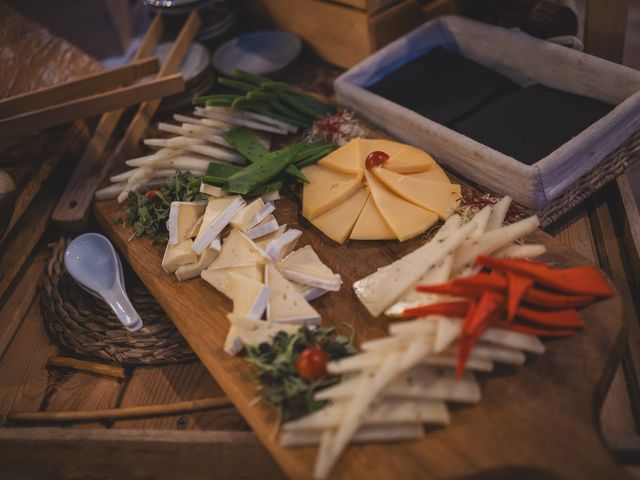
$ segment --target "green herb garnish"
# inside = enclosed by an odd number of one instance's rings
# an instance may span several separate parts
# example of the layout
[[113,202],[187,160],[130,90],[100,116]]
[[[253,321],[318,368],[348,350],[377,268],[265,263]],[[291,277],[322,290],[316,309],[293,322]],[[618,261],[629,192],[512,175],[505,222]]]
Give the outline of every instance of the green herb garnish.
[[207,197],[199,191],[200,182],[193,183],[193,175],[179,172],[175,176],[171,177],[157,189],[148,190],[143,193],[137,192],[130,192],[125,212],[125,224],[133,228],[137,237],[147,236],[156,244],[167,239],[166,222],[168,218],[171,202],[176,201],[193,201],[202,200]]
[[296,334],[290,335],[282,331],[276,335],[271,345],[264,343],[256,347],[246,345],[247,359],[254,368],[256,377],[261,381],[261,395],[263,402],[280,410],[283,420],[288,421],[305,415],[322,408],[327,402],[313,399],[315,392],[339,382],[341,376],[328,374],[316,381],[307,380],[299,376],[296,369],[296,361],[301,352],[312,346],[323,348],[331,361],[357,353],[349,338],[339,334],[332,328],[319,328],[313,331],[303,326]]

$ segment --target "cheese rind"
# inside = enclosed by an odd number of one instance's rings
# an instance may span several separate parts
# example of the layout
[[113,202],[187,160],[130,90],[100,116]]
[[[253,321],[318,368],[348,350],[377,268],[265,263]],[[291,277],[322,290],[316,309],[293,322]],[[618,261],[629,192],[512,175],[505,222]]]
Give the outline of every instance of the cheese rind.
[[375,203],[386,222],[395,234],[399,241],[403,241],[416,236],[422,233],[438,221],[438,216],[432,212],[412,204],[394,194],[385,188],[375,177],[372,173],[366,170],[365,175]]
[[193,250],[199,254],[207,248],[229,223],[234,216],[245,206],[245,202],[241,196],[230,196],[220,198],[210,197],[206,208],[201,226],[193,245]]
[[359,181],[349,180],[350,181],[318,184],[311,183],[307,184],[303,188],[303,214],[307,219],[312,220],[322,214],[338,206],[354,194],[354,193],[362,187]]
[[305,325],[318,325],[320,322],[320,315],[304,298],[287,279],[282,276],[282,275],[273,264],[267,264],[265,270],[265,275],[266,283],[270,289],[270,296],[267,308],[267,320],[271,322],[282,323]]
[[318,161],[318,165],[340,172],[356,175],[364,168],[364,159],[361,152],[361,139],[356,138],[336,150]]
[[167,244],[162,261],[162,267],[166,272],[171,274],[175,272],[180,266],[197,262],[198,258],[191,248],[193,243],[191,239],[188,239],[176,245]]
[[243,232],[247,231],[259,224],[266,217],[275,210],[275,206],[273,203],[269,202],[265,204],[261,198],[258,198],[246,206],[232,218],[230,224]]
[[335,208],[311,220],[311,223],[315,226],[331,239],[342,244],[348,239],[360,214],[367,200],[368,194],[366,189],[360,188],[355,194]]
[[340,275],[335,273],[323,263],[310,245],[306,246],[294,251],[278,263],[277,267],[284,276],[286,278],[295,282],[331,291],[338,291],[343,283]]
[[402,175],[381,167],[375,167],[372,171],[376,178],[382,182],[392,191],[404,199],[418,206],[433,212],[437,214],[441,219],[445,219],[449,217],[456,207],[461,197],[461,190],[460,185],[454,184],[448,184],[415,178],[407,175]]
[[349,237],[354,240],[392,240],[397,238],[394,233],[386,222],[378,209],[372,196],[369,195],[364,207]]
[[257,225],[250,229],[245,232],[245,235],[250,239],[254,239],[262,237],[270,234],[276,232],[279,228],[278,222],[273,215],[269,214]]
[[408,145],[403,145],[397,152],[390,154],[390,158],[385,162],[384,167],[389,170],[402,174],[423,172],[428,170],[436,163],[430,155],[421,149]]
[[266,249],[266,254],[273,262],[277,262],[290,253],[294,248],[299,238],[302,234],[301,230],[294,229],[290,229],[268,243]]
[[175,245],[185,240],[190,237],[190,233],[194,226],[202,216],[206,207],[206,202],[183,202],[173,201],[170,206],[169,216],[167,222],[167,229],[169,233],[169,244]]
[[177,268],[175,274],[179,281],[184,281],[193,278],[199,277],[202,271],[209,267],[212,262],[214,261],[218,254],[218,252],[212,248],[207,248],[198,257],[197,262],[183,265]]

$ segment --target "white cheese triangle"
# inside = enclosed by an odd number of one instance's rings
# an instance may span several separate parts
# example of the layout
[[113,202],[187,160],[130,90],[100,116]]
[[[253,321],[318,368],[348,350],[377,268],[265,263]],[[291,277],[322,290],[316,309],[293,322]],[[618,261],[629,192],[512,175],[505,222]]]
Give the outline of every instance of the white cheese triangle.
[[259,238],[272,233],[276,232],[279,228],[278,222],[273,215],[269,214],[257,225],[250,229],[245,232],[246,236],[251,239]]
[[287,229],[287,225],[285,224],[278,227],[275,231],[271,233],[258,238],[254,240],[254,243],[266,254],[267,247],[272,241],[282,236]]
[[305,299],[309,302],[329,292],[321,288],[308,286],[309,285],[305,285],[295,282],[291,282],[294,286],[298,292],[300,292]]
[[215,269],[210,268],[203,271],[202,270],[201,277],[224,295],[231,299],[233,294],[230,283],[229,273],[234,272],[245,276],[256,281],[261,282],[264,280],[263,271],[263,265],[257,264],[247,265],[234,267]]
[[310,245],[307,245],[291,253],[278,263],[278,268],[286,278],[295,282],[332,291],[338,291],[342,283],[340,275],[335,273],[323,263]]
[[210,266],[209,269],[216,269],[263,263],[267,262],[267,259],[255,244],[238,230],[232,229],[229,234],[224,240],[219,255]]
[[189,264],[182,265],[178,267],[175,273],[179,281],[183,281],[200,276],[201,272],[210,266],[210,265],[215,259],[219,252],[211,248],[207,248],[198,257],[197,262]]
[[231,219],[231,225],[236,228],[244,232],[259,224],[264,218],[275,210],[274,204],[270,202],[265,204],[261,198],[258,198],[246,206]]
[[291,229],[284,232],[284,233],[268,243],[266,250],[267,256],[274,262],[278,262],[295,248],[297,241],[302,234],[301,230]]
[[284,278],[274,265],[268,264],[265,269],[265,273],[266,283],[269,287],[271,291],[267,309],[267,318],[269,322],[284,323],[291,323],[303,325],[318,325],[320,322],[320,315],[304,298],[286,278]]
[[167,227],[169,234],[169,244],[175,245],[185,240],[190,237],[190,233],[196,223],[202,216],[206,207],[206,202],[183,202],[173,201],[170,206],[169,216],[167,222]]
[[233,302],[233,314],[250,319],[259,319],[263,314],[266,308],[269,298],[269,288],[261,282],[251,279],[246,276],[236,272],[230,272],[228,275],[230,291]]
[[245,202],[240,195],[219,198],[215,197],[210,197],[205,211],[203,221],[193,246],[194,251],[199,254],[212,243],[215,238],[219,236],[222,231],[229,223],[234,216],[245,206]]
[[193,243],[191,239],[188,239],[176,245],[167,244],[162,262],[162,267],[166,272],[171,274],[175,272],[180,266],[197,262],[197,255],[193,252],[192,247]]

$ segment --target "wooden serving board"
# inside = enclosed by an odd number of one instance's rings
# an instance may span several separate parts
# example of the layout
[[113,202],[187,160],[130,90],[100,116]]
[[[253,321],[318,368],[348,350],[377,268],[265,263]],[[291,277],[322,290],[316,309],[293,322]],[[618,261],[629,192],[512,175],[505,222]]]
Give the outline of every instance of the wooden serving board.
[[[587,325],[584,331],[571,338],[547,342],[546,355],[529,358],[525,366],[518,368],[498,367],[494,373],[481,376],[482,400],[477,406],[453,408],[450,427],[430,430],[421,441],[350,446],[334,468],[332,478],[359,478],[364,475],[371,479],[453,478],[488,473],[486,478],[549,477],[613,479],[627,477],[606,449],[599,432],[598,412],[623,348],[625,326],[621,301],[616,297],[582,310]],[[232,357],[222,351],[228,328],[227,314],[232,308],[231,302],[200,278],[181,283],[160,268],[164,246],[154,246],[147,238],[129,241],[132,231],[112,221],[123,213],[113,200],[96,204],[95,213],[102,227],[154,296],[213,376],[290,478],[311,478],[316,448],[283,448],[276,439],[278,417],[274,410],[255,402],[257,383],[250,378],[247,363],[240,357]],[[347,336],[355,329],[356,342],[386,335],[388,322],[384,316],[373,320],[351,290],[353,282],[415,249],[421,244],[420,238],[401,243],[394,241],[357,241],[342,245],[335,244],[305,220],[294,200],[278,200],[275,215],[280,223],[304,231],[298,246],[310,244],[327,265],[343,276],[344,284],[340,292],[330,293],[312,302],[321,314],[323,326],[334,326]],[[586,264],[577,254],[539,230],[528,239],[546,244],[549,250],[543,259],[564,266]]]

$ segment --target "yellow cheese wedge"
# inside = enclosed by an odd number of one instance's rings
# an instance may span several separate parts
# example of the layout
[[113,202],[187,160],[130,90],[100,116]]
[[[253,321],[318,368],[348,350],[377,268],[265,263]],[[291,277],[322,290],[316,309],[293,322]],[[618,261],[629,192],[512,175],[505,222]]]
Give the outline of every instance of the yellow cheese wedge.
[[416,173],[425,171],[435,164],[434,160],[429,154],[418,148],[407,145],[403,145],[395,154],[389,154],[390,158],[384,163],[384,168],[399,173]]
[[368,155],[375,151],[382,151],[391,157],[401,150],[405,145],[401,143],[384,139],[363,139],[361,146],[362,163],[363,165]]
[[350,238],[356,240],[391,240],[396,239],[396,236],[384,219],[378,209],[372,196],[370,195],[351,233]]
[[312,220],[310,222],[331,239],[339,243],[344,243],[348,238],[366,202],[368,195],[366,188],[360,188],[356,193],[336,207],[321,215]]
[[404,200],[385,188],[370,171],[365,171],[365,175],[373,197],[377,207],[384,218],[399,240],[403,241],[416,236],[423,232],[438,221],[438,216],[432,212],[416,206]]
[[205,270],[201,273],[201,277],[219,291],[229,298],[233,297],[233,292],[230,281],[229,273],[238,273],[258,282],[263,282],[264,278],[263,269],[264,271],[263,265],[258,264],[235,267],[216,269],[209,269]]
[[415,178],[390,171],[385,168],[377,167],[372,170],[376,178],[381,181],[391,190],[404,199],[418,206],[429,210],[437,214],[440,218],[444,219],[448,218],[457,205],[461,195],[460,185],[454,184],[448,184]]
[[309,181],[311,183],[333,183],[358,179],[352,174],[343,173],[335,170],[317,165],[312,165],[302,169],[302,172]]
[[333,183],[307,184],[303,187],[303,214],[307,219],[311,220],[339,205],[354,194],[357,190],[361,188],[361,183],[351,179],[350,181]]
[[345,145],[339,148],[325,157],[318,161],[318,165],[340,172],[357,175],[363,169],[364,161],[360,149],[361,143],[361,139],[355,138]]
[[417,173],[409,174],[408,175],[415,178],[443,183],[451,183],[447,175],[442,168],[438,165],[434,163],[430,168],[422,172]]

